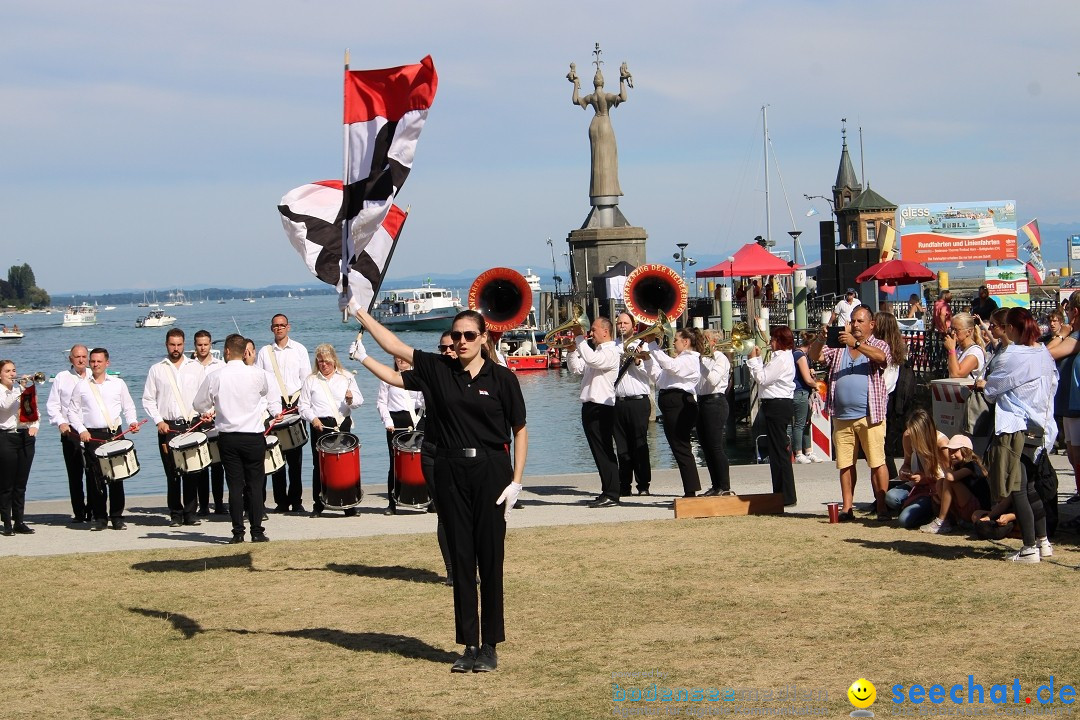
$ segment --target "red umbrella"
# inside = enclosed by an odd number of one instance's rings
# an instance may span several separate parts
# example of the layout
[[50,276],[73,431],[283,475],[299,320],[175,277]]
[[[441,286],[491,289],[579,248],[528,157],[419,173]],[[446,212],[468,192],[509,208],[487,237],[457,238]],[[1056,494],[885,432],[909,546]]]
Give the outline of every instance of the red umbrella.
[[937,274],[919,263],[898,259],[894,259],[870,266],[856,277],[856,282],[861,283],[874,280],[880,283],[897,285],[917,283],[937,278]]

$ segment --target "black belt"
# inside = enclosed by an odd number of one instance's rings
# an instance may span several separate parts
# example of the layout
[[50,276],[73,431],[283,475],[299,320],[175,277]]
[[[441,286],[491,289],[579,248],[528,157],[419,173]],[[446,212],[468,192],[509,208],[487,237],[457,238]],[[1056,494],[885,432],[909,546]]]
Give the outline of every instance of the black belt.
[[699,395],[698,398],[699,401],[705,401],[723,398],[727,395],[724,393],[712,393],[710,394]]
[[685,390],[670,388],[672,389],[663,389],[659,390],[659,394],[663,395],[669,393],[679,393],[685,395],[693,395]]
[[639,395],[634,395],[616,396],[616,402],[620,401],[629,400],[636,400],[647,399],[648,396],[644,394],[637,394]]
[[437,457],[460,458],[471,458],[504,454],[507,452],[504,448],[495,449],[481,448],[436,448],[435,453]]

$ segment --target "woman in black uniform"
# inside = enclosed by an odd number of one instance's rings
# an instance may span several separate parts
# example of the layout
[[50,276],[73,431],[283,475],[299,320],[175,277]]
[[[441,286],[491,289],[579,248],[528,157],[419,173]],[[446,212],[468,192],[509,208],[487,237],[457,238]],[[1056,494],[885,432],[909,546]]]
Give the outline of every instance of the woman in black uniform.
[[[471,309],[454,317],[451,334],[457,359],[412,349],[362,310],[355,315],[379,346],[391,355],[412,363],[415,369],[400,373],[366,355],[362,343],[357,341],[353,356],[378,378],[390,384],[424,392],[429,415],[435,416],[439,429],[435,441],[435,500],[446,525],[453,566],[456,641],[465,646],[464,654],[452,665],[451,672],[488,672],[497,668],[496,644],[504,640],[502,575],[506,521],[520,491],[528,444],[525,405],[515,373],[489,360],[480,350],[488,338],[484,317]],[[478,569],[480,578],[480,608],[478,613],[475,575]],[[513,440],[513,463],[508,451]]]

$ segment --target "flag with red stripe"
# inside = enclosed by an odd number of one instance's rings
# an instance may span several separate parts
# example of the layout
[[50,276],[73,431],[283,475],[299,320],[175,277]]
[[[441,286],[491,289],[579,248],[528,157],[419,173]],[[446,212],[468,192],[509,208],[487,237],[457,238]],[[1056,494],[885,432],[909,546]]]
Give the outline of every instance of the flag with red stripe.
[[1023,243],[1020,250],[1028,252],[1029,256],[1026,262],[1027,269],[1036,284],[1041,284],[1046,273],[1045,268],[1045,263],[1041,255],[1041,237],[1036,218],[1018,229],[1017,236]]
[[412,167],[417,142],[437,90],[438,79],[432,59],[429,55],[417,64],[378,70],[346,71],[344,81],[344,125],[346,144],[345,198],[343,210],[348,229],[342,236],[342,273],[346,279],[339,305],[353,309],[367,306],[357,300],[351,285],[351,268],[365,264],[363,254],[373,257],[378,253],[369,250],[368,246],[388,216],[394,199],[406,180]]
[[[299,186],[285,195],[278,207],[286,234],[310,271],[323,282],[335,286],[339,293],[344,291],[341,268],[343,183],[337,180],[326,180]],[[407,214],[392,202],[382,222],[362,249],[352,258],[346,269],[350,299],[358,307],[369,309],[380,287],[391,255]]]

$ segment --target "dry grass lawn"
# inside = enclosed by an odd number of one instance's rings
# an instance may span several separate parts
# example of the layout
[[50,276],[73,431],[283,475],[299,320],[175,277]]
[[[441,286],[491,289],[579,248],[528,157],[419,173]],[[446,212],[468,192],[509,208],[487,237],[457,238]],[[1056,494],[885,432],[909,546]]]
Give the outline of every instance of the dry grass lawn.
[[360,539],[0,560],[4,589],[0,690],[3,718],[593,718],[613,715],[612,673],[659,670],[668,687],[808,688],[827,692],[832,716],[850,712],[845,693],[852,680],[864,676],[877,684],[879,717],[892,683],[961,683],[970,673],[986,685],[1019,678],[1028,691],[1055,675],[1058,684],[1080,682],[1080,643],[1077,638],[1077,549],[1059,542],[1055,562],[1023,567],[1001,561],[1006,549],[957,537],[938,537],[871,525],[830,525],[817,518],[790,516],[653,522],[515,530],[508,536],[506,586],[508,642],[499,646],[500,669],[489,675],[451,675],[447,670],[455,655],[451,590],[442,585],[439,554],[432,536],[388,536]]

